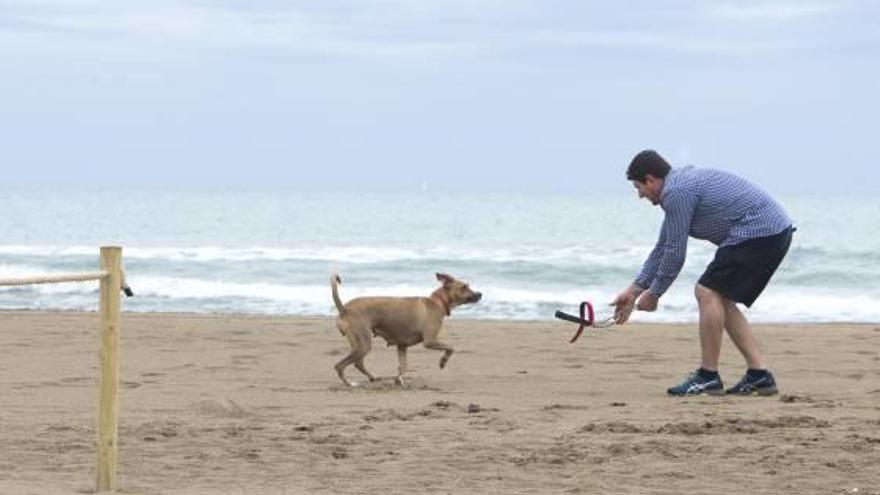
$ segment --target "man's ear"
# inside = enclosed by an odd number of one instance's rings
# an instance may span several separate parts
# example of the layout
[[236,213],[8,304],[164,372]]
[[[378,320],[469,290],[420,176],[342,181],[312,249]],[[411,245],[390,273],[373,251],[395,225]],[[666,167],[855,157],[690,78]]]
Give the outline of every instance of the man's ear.
[[455,279],[451,276],[447,274],[439,272],[435,274],[438,281],[439,281],[445,284],[450,282],[454,280]]

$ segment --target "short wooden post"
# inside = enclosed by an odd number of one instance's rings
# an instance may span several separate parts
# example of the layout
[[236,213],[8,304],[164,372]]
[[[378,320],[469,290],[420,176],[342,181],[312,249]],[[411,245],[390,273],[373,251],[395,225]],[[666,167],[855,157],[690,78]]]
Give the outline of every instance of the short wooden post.
[[100,256],[101,268],[108,274],[100,280],[100,308],[101,332],[100,366],[100,392],[97,459],[97,492],[115,490],[116,486],[119,397],[119,341],[121,326],[120,294],[122,273],[121,266],[122,248],[117,246],[101,247]]

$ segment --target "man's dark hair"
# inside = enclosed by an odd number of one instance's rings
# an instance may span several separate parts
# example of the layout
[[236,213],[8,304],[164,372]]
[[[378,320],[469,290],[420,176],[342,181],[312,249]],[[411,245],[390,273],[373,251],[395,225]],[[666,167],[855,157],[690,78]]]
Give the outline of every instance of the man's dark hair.
[[644,183],[647,174],[659,179],[664,179],[672,168],[660,154],[653,150],[645,150],[640,152],[634,157],[629,166],[626,173],[628,180],[635,180],[639,182]]

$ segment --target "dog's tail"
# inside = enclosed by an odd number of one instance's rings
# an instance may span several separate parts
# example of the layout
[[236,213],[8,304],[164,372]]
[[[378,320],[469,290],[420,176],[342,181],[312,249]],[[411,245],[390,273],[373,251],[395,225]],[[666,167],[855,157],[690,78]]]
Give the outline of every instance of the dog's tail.
[[344,316],[346,311],[338,293],[338,286],[341,282],[341,279],[337,273],[333,272],[330,279],[333,300],[336,307],[338,311],[340,316]]

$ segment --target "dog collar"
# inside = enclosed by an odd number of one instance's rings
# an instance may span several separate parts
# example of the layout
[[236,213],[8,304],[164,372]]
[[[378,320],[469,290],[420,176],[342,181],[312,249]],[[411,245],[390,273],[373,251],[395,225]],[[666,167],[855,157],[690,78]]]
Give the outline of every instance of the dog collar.
[[435,291],[431,296],[431,298],[439,302],[444,310],[447,316],[451,315],[451,310],[450,306],[442,296],[438,292],[440,291]]

